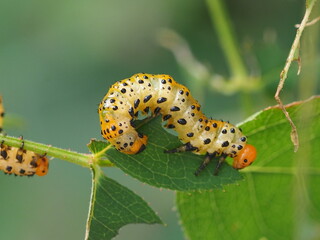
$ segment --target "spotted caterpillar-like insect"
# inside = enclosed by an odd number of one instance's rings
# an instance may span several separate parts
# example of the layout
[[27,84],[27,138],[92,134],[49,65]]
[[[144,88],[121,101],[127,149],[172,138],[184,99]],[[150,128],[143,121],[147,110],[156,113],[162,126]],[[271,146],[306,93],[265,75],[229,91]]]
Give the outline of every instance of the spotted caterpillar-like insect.
[[[24,144],[22,141],[22,146],[19,148],[15,147],[11,147],[4,144],[3,140],[0,145],[0,170],[3,170],[7,174],[12,174],[20,176],[31,176],[35,175],[42,176],[46,175],[48,171],[49,162],[48,158],[44,155],[40,155],[31,151],[28,151],[22,148]],[[0,130],[2,130],[3,117],[4,115],[4,110],[1,95],[0,98]]]
[[219,157],[219,161],[215,173],[216,175],[219,168],[227,156],[234,158],[233,167],[237,169],[243,168],[251,164],[256,159],[256,151],[255,147],[246,143],[247,139],[237,127],[227,122],[209,119],[201,112],[199,103],[192,97],[188,88],[174,81],[172,77],[168,75],[161,75],[145,74],[141,73],[117,82],[113,85],[100,103],[98,111],[100,119],[101,129],[101,133],[103,137],[116,147],[118,151],[128,154],[135,154],[144,150],[147,142],[147,136],[137,132],[132,124],[137,117],[139,111],[145,114],[151,113],[153,115],[162,114],[163,121],[166,121],[165,127],[173,129],[178,133],[178,137],[184,144],[178,148],[166,151],[168,153],[191,151],[196,154],[206,154],[205,160],[200,166],[195,173],[196,176],[204,169],[213,158]]

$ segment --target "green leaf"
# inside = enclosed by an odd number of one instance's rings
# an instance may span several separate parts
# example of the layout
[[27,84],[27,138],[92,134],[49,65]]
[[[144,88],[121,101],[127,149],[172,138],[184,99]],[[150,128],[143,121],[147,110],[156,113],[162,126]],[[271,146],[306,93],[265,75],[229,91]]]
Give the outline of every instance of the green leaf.
[[[165,131],[161,124],[161,118],[156,118],[139,128],[139,131],[149,136],[147,147],[143,152],[135,155],[129,155],[118,152],[114,147],[110,147],[103,155],[126,173],[139,180],[153,186],[183,191],[187,191],[205,189],[221,188],[223,184],[227,184],[232,183],[242,178],[238,171],[235,170],[226,163],[221,168],[218,176],[212,175],[217,162],[213,161],[197,178],[194,174],[195,170],[200,166],[205,157],[190,153],[184,153],[166,154],[163,150],[172,149],[182,144],[177,137]],[[102,146],[100,141],[94,141],[90,144]],[[100,165],[104,165],[102,160]],[[107,147],[106,142],[104,147]]]
[[117,235],[120,228],[125,225],[132,223],[148,223],[146,224],[162,223],[160,219],[144,200],[130,190],[111,179],[104,176],[99,167],[93,170],[93,176],[92,191],[89,214],[87,222],[86,239],[95,240],[106,240],[111,239]]
[[177,205],[186,235],[192,240],[204,239],[320,239],[319,229],[320,225],[320,163],[319,159],[320,151],[320,98],[316,97],[306,101],[292,104],[287,109],[297,126],[300,139],[300,148],[295,155],[290,138],[290,127],[281,110],[275,107],[263,111],[256,115],[252,119],[241,126],[250,136],[250,142],[257,147],[258,157],[254,164],[245,170],[245,181],[238,185],[226,186],[224,191],[218,190],[189,193],[177,192]]

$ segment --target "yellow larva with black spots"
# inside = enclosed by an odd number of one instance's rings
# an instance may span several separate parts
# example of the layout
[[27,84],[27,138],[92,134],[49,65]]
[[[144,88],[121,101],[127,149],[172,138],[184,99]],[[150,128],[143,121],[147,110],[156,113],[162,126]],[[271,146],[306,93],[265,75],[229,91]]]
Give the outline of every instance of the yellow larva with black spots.
[[40,155],[31,151],[26,151],[28,150],[23,149],[23,144],[21,148],[7,146],[2,142],[0,146],[0,169],[2,170],[7,174],[13,174],[19,176],[31,176],[35,175],[42,176],[46,175],[48,171],[49,161],[47,157],[43,155]]
[[199,103],[192,97],[188,88],[174,81],[171,76],[163,74],[158,75],[141,73],[136,74],[129,78],[119,81],[112,85],[108,92],[100,103],[98,111],[100,119],[101,129],[101,133],[105,139],[115,146],[117,150],[127,154],[135,154],[144,150],[147,142],[147,136],[137,132],[132,123],[136,118],[139,112],[146,114],[150,113],[154,115],[162,114],[163,121],[166,121],[165,127],[173,129],[178,133],[178,137],[185,144],[177,148],[165,152],[169,153],[191,151],[196,154],[206,154],[205,160],[194,174],[198,175],[208,164],[212,158],[219,157],[220,159],[216,169],[216,174],[221,164],[227,156],[234,158],[233,167],[237,169],[243,168],[251,164],[256,159],[256,150],[252,145],[246,144],[247,138],[243,134],[239,128],[227,122],[209,119],[201,112]]
[[[43,155],[40,155],[31,151],[23,149],[24,142],[20,148],[15,147],[11,147],[4,144],[3,140],[0,145],[0,170],[2,170],[7,174],[13,174],[19,176],[32,176],[34,175],[43,176],[47,174],[49,165],[49,161],[47,157]],[[2,128],[4,113],[4,109],[1,96],[0,97],[0,133]]]

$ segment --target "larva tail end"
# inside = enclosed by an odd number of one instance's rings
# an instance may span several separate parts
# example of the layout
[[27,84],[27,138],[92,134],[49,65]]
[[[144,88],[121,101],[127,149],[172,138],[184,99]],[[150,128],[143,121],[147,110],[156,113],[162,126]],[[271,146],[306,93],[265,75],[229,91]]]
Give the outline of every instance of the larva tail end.
[[246,144],[244,148],[237,154],[239,155],[235,157],[233,163],[233,168],[237,169],[241,169],[246,167],[252,164],[256,158],[257,153],[256,152],[256,148],[253,146],[249,144]]

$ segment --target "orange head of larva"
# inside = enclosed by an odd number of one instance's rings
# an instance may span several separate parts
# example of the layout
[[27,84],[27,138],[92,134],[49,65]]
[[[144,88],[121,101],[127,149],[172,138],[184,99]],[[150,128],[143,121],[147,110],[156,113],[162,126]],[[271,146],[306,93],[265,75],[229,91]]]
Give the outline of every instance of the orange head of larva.
[[37,168],[35,174],[39,176],[43,176],[47,174],[48,172],[49,163],[49,159],[45,156],[40,156],[37,162],[38,167]]
[[250,165],[254,162],[255,159],[257,154],[256,152],[256,148],[253,146],[249,144],[246,144],[244,148],[240,151],[236,157],[234,157],[233,166],[233,168],[237,169],[241,169],[246,167]]

